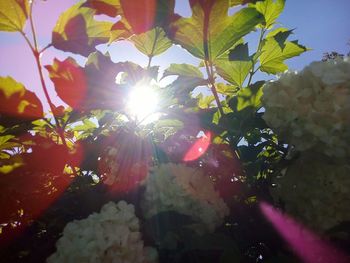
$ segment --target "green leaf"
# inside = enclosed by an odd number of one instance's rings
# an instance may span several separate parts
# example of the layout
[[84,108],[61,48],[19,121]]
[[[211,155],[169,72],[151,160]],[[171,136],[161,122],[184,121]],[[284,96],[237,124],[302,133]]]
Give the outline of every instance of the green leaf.
[[249,86],[250,87],[242,88],[229,102],[230,108],[235,111],[241,111],[246,108],[250,107],[253,109],[257,109],[261,107],[262,87],[265,82],[263,81],[259,81],[255,83]]
[[196,87],[200,86],[204,86],[208,84],[207,80],[200,78],[196,77],[192,77],[180,76],[166,88],[173,94],[180,104],[185,102],[189,99],[191,98],[190,94]]
[[61,50],[79,54],[85,56],[86,56],[95,51],[95,46],[99,44],[106,43],[110,37],[110,31],[113,24],[112,22],[98,21],[94,20],[95,10],[85,7],[83,7],[81,1],[67,10],[60,16],[52,33],[52,43],[54,47]]
[[180,18],[172,23],[170,27],[170,35],[174,42],[180,45],[193,55],[201,59],[209,60],[213,61],[223,54],[245,35],[254,29],[256,25],[263,21],[263,16],[254,8],[244,8],[237,12],[232,16],[228,16],[229,0],[216,0],[205,1],[191,0],[192,17],[188,18]]
[[[280,42],[285,36],[287,34],[291,34],[284,29],[280,29],[280,31],[267,37],[263,45],[262,52],[260,56],[260,70],[267,73],[271,74],[275,74],[286,71],[288,67],[284,62],[285,60],[299,55],[308,50],[305,46],[301,45],[296,41],[287,41],[284,43]],[[278,35],[281,31],[284,35]]]
[[237,87],[242,87],[242,86],[252,67],[253,63],[250,61],[236,61],[220,60],[222,59],[215,61],[215,67],[217,71],[218,74],[224,79],[234,85],[239,86]]
[[86,118],[87,119],[83,119],[82,124],[80,125],[75,126],[72,130],[75,131],[81,131],[85,132],[93,130],[97,128],[97,125],[93,122],[90,120]]
[[28,15],[29,9],[29,1],[25,0],[4,0],[0,1],[0,31],[15,32],[19,31],[23,31]]
[[163,29],[159,27],[157,27],[153,29],[141,34],[132,36],[130,40],[135,44],[135,46],[139,51],[148,56],[151,57],[158,55],[164,52],[169,48],[172,46],[172,42],[167,38]]
[[226,53],[217,60],[215,62],[215,67],[219,75],[227,81],[236,86],[241,87],[243,84],[251,69],[253,64],[252,62],[252,58],[249,54],[248,45],[243,43],[243,38],[236,43],[236,45],[227,53]]
[[213,95],[207,96],[202,96],[204,95],[200,93],[197,97],[198,99],[198,107],[202,109],[206,109],[211,107],[212,106],[212,102],[216,99],[215,98]]
[[223,95],[227,96],[231,96],[237,93],[238,89],[238,87],[236,86],[229,85],[222,83],[216,83],[216,88],[217,92]]
[[285,0],[266,0],[262,1],[257,1],[254,5],[252,4],[250,5],[255,7],[259,12],[263,14],[265,19],[264,26],[266,28],[271,28],[276,21],[276,20],[279,16],[283,10],[285,5]]
[[[15,122],[15,119],[26,119],[31,120],[43,117],[43,110],[42,105],[40,101],[37,96],[33,92],[29,91],[25,88],[23,84],[16,82],[13,78],[9,77],[0,77],[0,117],[7,116],[11,117]],[[4,120],[1,118],[1,122]]]
[[192,65],[183,63],[184,64],[176,64],[172,63],[164,72],[162,78],[167,77],[165,76],[175,75],[191,77],[198,78],[203,78],[203,75],[201,71],[196,67]]

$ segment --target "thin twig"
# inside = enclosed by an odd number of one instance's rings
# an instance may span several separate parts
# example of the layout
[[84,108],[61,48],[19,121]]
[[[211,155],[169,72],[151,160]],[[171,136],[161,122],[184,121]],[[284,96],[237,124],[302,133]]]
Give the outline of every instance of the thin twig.
[[41,54],[49,48],[52,47],[52,43],[49,44],[40,50],[39,53]]
[[[247,86],[250,86],[252,79],[255,74],[260,68],[260,65],[256,70],[255,67],[256,60],[255,62],[254,57],[251,62],[252,62],[252,69],[251,69],[248,81]],[[263,27],[260,32],[259,40],[258,44],[257,51],[256,53],[260,52],[262,47],[262,42],[264,35],[266,31]]]
[[37,42],[35,29],[33,20],[32,15],[33,5],[33,1],[31,1],[30,4],[30,6],[29,19],[32,32],[33,39],[34,43],[35,50],[38,51],[38,46]]

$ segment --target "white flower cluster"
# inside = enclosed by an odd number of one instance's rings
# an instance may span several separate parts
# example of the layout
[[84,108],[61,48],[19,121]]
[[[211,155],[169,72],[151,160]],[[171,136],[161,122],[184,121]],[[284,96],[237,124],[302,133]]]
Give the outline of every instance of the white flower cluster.
[[210,178],[205,176],[200,170],[183,165],[170,163],[168,164],[162,164],[154,169],[152,173],[147,179],[145,192],[142,203],[142,207],[146,217],[148,218],[160,212],[167,211],[175,211],[181,214],[187,215],[193,218],[200,225],[204,227],[204,231],[213,232],[217,226],[222,224],[225,216],[229,214],[229,209],[223,200],[215,190],[213,183]]
[[317,156],[312,153],[308,153],[302,155],[295,163],[288,167],[286,174],[275,181],[275,187],[270,190],[276,201],[281,201],[284,203],[286,212],[300,220],[313,229],[321,232],[331,228],[344,221],[350,221],[350,164],[330,164],[328,158]]
[[139,220],[135,215],[134,206],[123,201],[119,201],[117,205],[111,201],[103,206],[100,213],[94,213],[85,219],[81,220],[76,220],[67,224],[63,231],[63,235],[58,241],[56,245],[57,251],[47,259],[47,263],[75,263],[79,262],[90,263],[146,263],[157,262],[157,253],[155,249],[144,247],[139,230]]
[[350,63],[349,58],[342,59],[331,60],[324,62],[314,62],[299,73],[289,72],[283,75],[276,81],[270,82],[264,87],[263,104],[265,108],[264,119],[270,127],[288,143],[293,144],[298,151],[312,150],[330,156],[344,158],[350,156],[350,147],[347,146],[350,139]]

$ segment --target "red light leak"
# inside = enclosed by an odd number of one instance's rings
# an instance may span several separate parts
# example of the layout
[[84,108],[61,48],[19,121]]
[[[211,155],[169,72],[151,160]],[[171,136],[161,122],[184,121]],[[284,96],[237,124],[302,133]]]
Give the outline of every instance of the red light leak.
[[183,159],[183,161],[192,161],[197,159],[203,155],[207,150],[210,144],[211,138],[211,134],[208,130],[202,137],[198,138],[195,142],[190,148],[185,155]]
[[282,213],[267,203],[261,201],[260,208],[265,217],[269,220],[280,234],[286,240],[293,250],[300,258],[304,263],[345,263],[350,262],[349,257],[328,243],[321,239],[309,230],[290,217]]

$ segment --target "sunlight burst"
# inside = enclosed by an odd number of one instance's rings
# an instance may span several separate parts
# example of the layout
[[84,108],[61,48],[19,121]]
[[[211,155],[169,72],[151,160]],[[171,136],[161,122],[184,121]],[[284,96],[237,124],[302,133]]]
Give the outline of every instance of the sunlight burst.
[[156,120],[159,116],[154,112],[157,110],[158,100],[158,96],[152,88],[148,86],[136,86],[130,93],[128,99],[127,108],[133,118],[137,121],[143,124],[149,123]]

